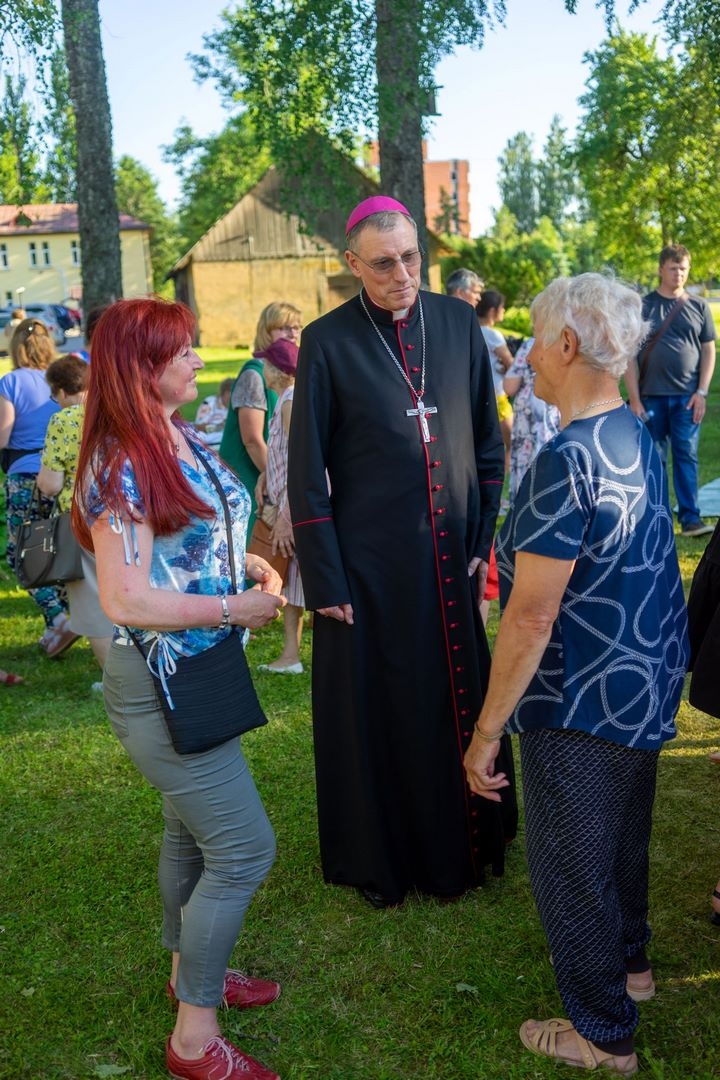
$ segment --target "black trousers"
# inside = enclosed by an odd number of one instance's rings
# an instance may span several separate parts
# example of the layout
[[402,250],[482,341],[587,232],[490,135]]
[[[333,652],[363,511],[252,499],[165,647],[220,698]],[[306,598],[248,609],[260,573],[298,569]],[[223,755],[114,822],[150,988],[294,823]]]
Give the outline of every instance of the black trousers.
[[647,923],[648,895],[648,854],[657,768],[658,752],[632,749],[581,732],[543,729],[520,735],[528,862],[534,896],[551,951],[558,988],[569,1019],[584,1037],[599,1044],[630,1040],[638,1021],[637,1007],[625,991],[626,971],[643,969],[644,951],[651,934]]

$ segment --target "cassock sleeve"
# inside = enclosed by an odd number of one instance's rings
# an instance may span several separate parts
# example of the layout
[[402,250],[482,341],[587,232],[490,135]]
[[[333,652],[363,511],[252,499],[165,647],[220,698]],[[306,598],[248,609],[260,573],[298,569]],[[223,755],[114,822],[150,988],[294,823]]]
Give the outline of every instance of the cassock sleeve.
[[320,342],[313,338],[313,331],[308,327],[303,333],[299,355],[289,436],[287,489],[296,546],[307,609],[313,610],[351,602],[350,591],[342,560],[335,527],[326,471],[330,442],[334,425],[334,395],[326,355]]
[[477,546],[473,554],[480,557],[487,562],[492,544],[499,510],[504,476],[504,446],[500,429],[490,359],[485,341],[477,319],[473,316],[471,330],[471,386],[475,455],[480,497],[480,521]]

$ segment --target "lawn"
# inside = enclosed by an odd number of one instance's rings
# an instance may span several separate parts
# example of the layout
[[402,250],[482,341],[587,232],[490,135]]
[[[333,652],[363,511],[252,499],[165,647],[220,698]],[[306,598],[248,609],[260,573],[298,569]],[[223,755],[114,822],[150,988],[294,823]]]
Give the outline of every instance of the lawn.
[[[242,741],[278,836],[278,861],[252,907],[233,961],[251,974],[276,977],[284,984],[281,999],[269,1008],[224,1016],[223,1031],[287,1080],[510,1080],[562,1076],[563,1071],[523,1051],[516,1032],[523,1019],[563,1014],[529,889],[521,835],[508,852],[507,874],[449,906],[414,897],[400,910],[374,912],[353,891],[324,885],[319,871],[310,722],[310,676],[289,679],[259,674],[256,684],[271,722]],[[89,648],[80,643],[58,662],[46,661],[36,648],[41,626],[33,606],[3,563],[0,567],[0,665],[27,676],[25,686],[0,691],[0,805],[2,868],[0,891],[0,1080],[73,1080],[121,1076],[134,1080],[165,1079],[163,1043],[174,1021],[164,995],[168,959],[159,945],[160,909],[156,883],[156,862],[161,832],[159,799],[132,767],[108,727],[101,700],[89,687],[98,676]],[[718,1075],[714,1049],[720,1041],[720,932],[708,923],[709,894],[720,872],[718,805],[720,770],[708,763],[707,752],[720,744],[720,725],[684,703],[679,716],[680,736],[661,757],[652,858],[651,918],[657,998],[640,1006],[640,1075],[665,1080],[707,1080]],[[702,482],[716,477],[720,460],[720,408],[712,398],[701,444]],[[213,353],[202,376],[201,398],[236,369],[243,354]],[[278,654],[280,628],[261,631],[248,647],[251,667]],[[683,572],[688,585],[704,542],[678,539]],[[302,657],[309,669],[311,634],[306,628]]]

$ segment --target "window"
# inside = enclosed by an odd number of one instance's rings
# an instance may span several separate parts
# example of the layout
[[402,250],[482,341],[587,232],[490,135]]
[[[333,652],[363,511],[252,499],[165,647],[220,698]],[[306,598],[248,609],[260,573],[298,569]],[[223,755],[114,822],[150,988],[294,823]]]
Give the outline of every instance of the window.
[[0,243],[0,269],[9,269],[9,259],[7,249],[7,245],[4,243]]
[[30,267],[38,267],[38,257],[36,243],[34,242],[29,242],[29,263]]
[[80,266],[81,259],[80,254],[80,246],[79,241],[75,240],[70,241],[71,253],[71,261],[73,266]]
[[51,264],[50,251],[48,242],[42,242],[42,265],[48,268]]
[[6,304],[7,306],[11,306],[13,302],[13,293],[10,291],[6,291],[5,295],[6,299]]

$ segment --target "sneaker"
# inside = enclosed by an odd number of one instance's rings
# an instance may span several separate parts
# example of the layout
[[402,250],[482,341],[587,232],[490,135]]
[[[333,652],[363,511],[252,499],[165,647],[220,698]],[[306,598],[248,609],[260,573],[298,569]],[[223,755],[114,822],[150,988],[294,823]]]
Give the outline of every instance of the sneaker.
[[[281,990],[280,984],[276,982],[249,977],[239,971],[228,969],[225,975],[223,995],[223,1003],[226,1007],[247,1008],[268,1005],[279,997]],[[168,980],[166,988],[168,998],[173,1002],[177,1001],[173,988]]]
[[215,1036],[208,1041],[204,1048],[205,1052],[203,1058],[187,1060],[179,1057],[173,1049],[169,1037],[166,1046],[166,1063],[170,1076],[175,1080],[281,1080],[278,1075],[253,1058],[240,1052],[234,1045],[221,1036]]
[[682,526],[681,535],[687,537],[697,537],[712,534],[714,531],[714,526],[707,524],[700,520],[696,521],[690,522]]
[[91,692],[96,693],[103,693],[103,681],[98,681],[91,684]]

